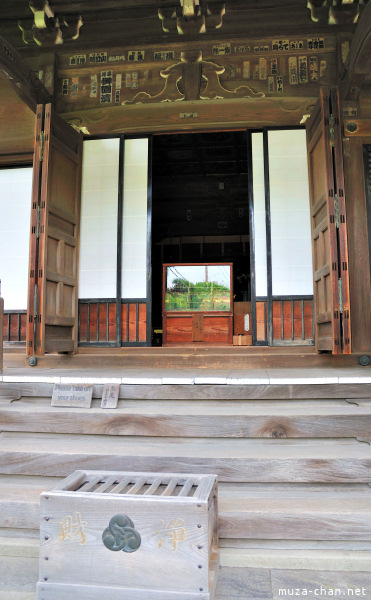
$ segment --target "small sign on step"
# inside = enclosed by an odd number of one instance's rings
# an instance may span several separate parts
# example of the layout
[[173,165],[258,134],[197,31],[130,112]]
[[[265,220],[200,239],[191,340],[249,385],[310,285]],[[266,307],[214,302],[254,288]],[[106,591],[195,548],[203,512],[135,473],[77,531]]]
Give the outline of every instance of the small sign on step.
[[92,399],[93,388],[93,384],[55,384],[53,390],[51,406],[68,407],[90,408]]
[[108,384],[105,384],[103,390],[102,400],[101,404],[101,408],[107,408],[112,409],[117,407],[119,392],[120,385],[117,383],[112,383]]

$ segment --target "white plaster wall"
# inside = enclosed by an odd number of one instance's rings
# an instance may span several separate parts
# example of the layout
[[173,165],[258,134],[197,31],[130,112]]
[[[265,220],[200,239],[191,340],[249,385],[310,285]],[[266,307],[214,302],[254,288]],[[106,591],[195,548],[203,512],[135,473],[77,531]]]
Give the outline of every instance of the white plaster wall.
[[148,138],[136,139],[125,140],[124,159],[123,219],[122,224],[122,298],[146,298],[147,268],[147,204],[148,182]]
[[4,310],[23,310],[27,308],[29,253],[30,219],[31,213],[32,167],[0,169],[0,268],[1,294],[4,299]]
[[313,295],[312,258],[310,220],[310,210],[308,180],[306,138],[305,130],[298,129],[294,130],[276,130],[268,132],[271,227],[272,259],[272,295]]
[[252,133],[252,155],[253,177],[253,194],[254,214],[255,244],[255,270],[256,296],[267,296],[267,263],[266,240],[266,223],[265,200],[264,167],[263,140],[263,133]]
[[82,183],[79,272],[79,298],[112,298],[116,296],[117,239],[118,191],[119,159],[119,139],[85,140],[83,150]]

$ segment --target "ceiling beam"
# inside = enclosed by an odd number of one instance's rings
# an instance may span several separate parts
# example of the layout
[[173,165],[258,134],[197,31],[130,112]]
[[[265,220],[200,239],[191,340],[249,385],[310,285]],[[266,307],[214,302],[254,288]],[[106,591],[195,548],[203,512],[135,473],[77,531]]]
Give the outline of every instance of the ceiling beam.
[[342,98],[346,100],[358,100],[361,90],[366,81],[370,79],[371,69],[371,2],[369,2],[364,10],[351,43],[350,50],[346,62],[342,80],[339,87]]
[[52,97],[38,77],[28,66],[26,62],[22,59],[16,50],[0,34],[0,76],[7,81],[22,100],[34,113],[38,104],[44,104],[52,101]]

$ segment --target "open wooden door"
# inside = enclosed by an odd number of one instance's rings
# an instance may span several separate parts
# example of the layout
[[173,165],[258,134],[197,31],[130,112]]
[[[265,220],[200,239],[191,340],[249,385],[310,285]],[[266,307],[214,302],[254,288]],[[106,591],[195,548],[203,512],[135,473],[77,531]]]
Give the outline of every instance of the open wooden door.
[[312,238],[314,282],[315,328],[315,343],[318,351],[330,351],[334,354],[351,353],[351,340],[349,294],[348,258],[343,165],[341,125],[339,99],[337,88],[326,88],[321,88],[320,98],[307,124],[307,136]]
[[47,352],[74,352],[77,346],[78,312],[77,278],[78,274],[78,240],[80,205],[82,147],[82,135],[73,129],[55,113],[51,104],[37,106],[32,198],[30,249],[30,276],[29,283],[27,345],[28,356],[41,356]]

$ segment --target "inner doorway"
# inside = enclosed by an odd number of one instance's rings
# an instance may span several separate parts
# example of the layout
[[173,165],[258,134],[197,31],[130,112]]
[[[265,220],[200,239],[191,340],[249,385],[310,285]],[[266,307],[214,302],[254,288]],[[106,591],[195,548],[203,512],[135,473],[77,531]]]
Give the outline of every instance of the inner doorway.
[[231,263],[233,268],[233,303],[244,302],[251,306],[251,280],[250,257],[248,148],[247,131],[228,131],[224,132],[208,132],[154,136],[153,141],[152,198],[152,326],[154,333],[154,345],[162,345],[162,281],[164,264],[195,263]]

